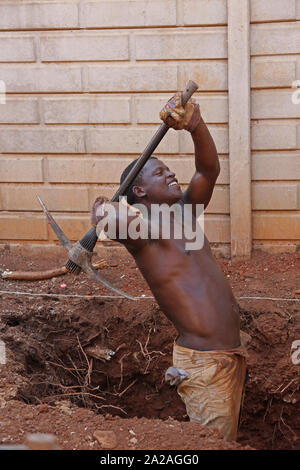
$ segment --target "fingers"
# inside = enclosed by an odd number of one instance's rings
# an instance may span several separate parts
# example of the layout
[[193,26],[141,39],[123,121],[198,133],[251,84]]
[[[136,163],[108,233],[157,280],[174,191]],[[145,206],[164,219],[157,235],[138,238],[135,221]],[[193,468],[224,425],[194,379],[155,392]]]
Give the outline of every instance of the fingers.
[[166,107],[170,117],[174,119],[174,121],[179,122],[181,121],[183,116],[184,116],[184,110],[182,115],[181,111],[180,114],[177,109],[173,110],[172,109],[172,108],[168,106]]
[[98,207],[106,202],[110,201],[109,200],[107,197],[103,196],[98,196],[100,197],[97,197],[93,204],[93,208],[96,207]]
[[159,115],[161,120],[164,121],[169,117],[169,115],[168,111],[164,108],[160,111]]
[[182,129],[183,127],[182,125],[185,113],[185,111],[181,103],[181,93],[178,92],[168,101],[159,114],[160,118],[170,127],[177,129]]
[[[176,130],[186,129],[190,131],[190,122],[195,110],[196,110],[196,117],[199,113],[199,107],[196,102],[192,97],[188,102],[184,108],[182,105],[182,93],[177,92],[166,104],[159,113],[160,119],[164,121],[168,126]],[[192,124],[191,128],[194,129],[194,123],[199,121],[194,117],[191,123]]]

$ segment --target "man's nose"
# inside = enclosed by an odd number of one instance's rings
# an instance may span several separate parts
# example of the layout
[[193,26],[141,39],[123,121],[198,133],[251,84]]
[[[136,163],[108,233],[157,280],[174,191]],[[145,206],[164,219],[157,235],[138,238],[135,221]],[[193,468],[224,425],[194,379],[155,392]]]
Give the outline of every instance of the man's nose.
[[167,175],[170,176],[175,177],[175,173],[173,171],[169,170],[168,169]]

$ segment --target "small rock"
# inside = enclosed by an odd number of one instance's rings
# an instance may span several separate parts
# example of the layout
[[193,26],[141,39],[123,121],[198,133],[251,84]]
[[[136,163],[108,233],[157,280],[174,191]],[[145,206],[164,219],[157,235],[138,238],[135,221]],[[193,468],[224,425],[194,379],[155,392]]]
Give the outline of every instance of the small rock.
[[130,439],[129,442],[134,445],[138,443],[138,440],[134,437]]
[[132,434],[134,436],[137,434],[131,429],[130,428],[129,433]]
[[60,411],[61,411],[69,415],[70,415],[73,413],[71,409],[72,403],[68,400],[62,400],[60,401],[56,401],[55,403],[56,407],[60,409]]
[[47,404],[41,404],[40,406],[39,404],[38,411],[40,413],[44,413],[48,412],[49,408]]
[[114,431],[104,431],[96,430],[93,435],[104,449],[112,449],[116,447],[117,445],[117,439],[115,434]]

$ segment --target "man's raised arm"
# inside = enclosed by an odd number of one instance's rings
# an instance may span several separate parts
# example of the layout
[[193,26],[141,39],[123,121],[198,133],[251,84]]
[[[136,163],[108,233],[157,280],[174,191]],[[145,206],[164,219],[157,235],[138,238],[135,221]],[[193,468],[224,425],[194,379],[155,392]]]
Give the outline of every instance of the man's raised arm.
[[216,180],[220,171],[220,165],[215,144],[211,135],[206,125],[201,116],[199,106],[193,99],[189,100],[184,109],[181,105],[181,98],[180,93],[176,93],[167,103],[160,113],[160,117],[168,126],[178,130],[184,129],[190,132],[194,143],[195,151],[195,166],[196,170],[187,189],[184,194],[184,202],[192,204],[203,204],[205,208],[210,201]]

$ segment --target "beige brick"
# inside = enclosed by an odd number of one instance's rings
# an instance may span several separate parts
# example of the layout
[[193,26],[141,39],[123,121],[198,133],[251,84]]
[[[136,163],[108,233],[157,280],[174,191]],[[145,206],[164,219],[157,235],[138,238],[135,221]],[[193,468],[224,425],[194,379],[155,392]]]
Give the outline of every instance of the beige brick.
[[14,37],[0,35],[0,62],[34,62],[35,60],[34,38],[26,36],[27,37],[18,37],[14,36]]
[[300,0],[295,0],[296,2],[296,19],[299,20],[300,18]]
[[38,100],[36,98],[32,99],[15,98],[11,98],[7,96],[5,105],[1,105],[0,111],[0,124],[19,124],[17,123],[25,124],[32,124],[39,123],[40,120],[39,117]]
[[87,2],[83,3],[81,10],[80,27],[114,27],[118,28],[123,27],[139,26],[143,27],[150,26],[167,26],[176,25],[176,0],[152,0],[151,1],[135,0],[122,1],[116,0],[103,0],[100,2]]
[[149,97],[145,95],[135,97],[136,115],[137,123],[144,124],[157,124],[162,122],[159,117],[159,113],[162,108],[166,103],[171,96],[170,94],[166,95],[153,97]]
[[[195,172],[195,161],[193,157],[184,158],[184,157],[179,158],[177,157],[162,157],[161,159],[171,170],[175,172],[177,178],[180,184],[189,184],[192,177]],[[220,174],[217,180],[218,184],[229,184],[229,174],[228,159],[224,158],[220,158],[220,163],[221,169]]]
[[32,158],[29,157],[17,158],[14,157],[8,158],[1,156],[0,161],[0,181],[3,182],[43,182],[42,161],[43,159],[38,157]]
[[84,153],[85,150],[83,130],[67,129],[48,129],[44,130],[40,129],[19,128],[11,129],[0,128],[0,147],[4,153]]
[[183,20],[185,25],[196,25],[219,24],[227,24],[227,9],[226,0],[182,0],[183,6]]
[[81,68],[62,65],[32,66],[8,66],[0,65],[0,80],[4,81],[6,85],[6,89],[8,93],[17,92],[23,92],[27,93],[38,92],[77,92],[82,90],[81,75]]
[[78,12],[76,3],[59,2],[55,3],[49,2],[36,2],[26,3],[18,1],[12,3],[7,3],[0,5],[0,29],[4,30],[21,29],[47,29],[74,28],[78,26]]
[[204,230],[209,242],[214,243],[230,243],[230,220],[229,216],[220,216],[206,215],[204,218]]
[[[61,228],[65,234],[70,240],[75,241],[81,239],[84,234],[91,228],[90,221],[90,216],[75,216],[67,215],[67,216],[52,214],[55,220]],[[50,226],[48,226],[49,240],[57,240],[57,237]]]
[[256,22],[282,20],[291,20],[296,19],[296,0],[272,0],[271,4],[263,0],[251,0],[250,4],[251,10],[251,21]]
[[41,207],[37,199],[37,195],[39,195],[50,211],[65,211],[80,212],[89,210],[88,197],[88,192],[87,188],[75,187],[69,188],[57,186],[53,187],[46,187],[38,185],[30,186],[26,185],[10,186],[1,186],[0,191],[3,206],[2,207],[3,210],[12,211],[20,211],[24,210],[31,211],[41,211]]
[[227,57],[226,28],[222,27],[216,28],[204,28],[191,32],[179,32],[147,33],[139,34],[135,34],[136,60],[164,60],[187,59],[209,59],[214,58],[219,59]]
[[[195,95],[193,96],[198,104],[199,102],[201,114],[205,122],[210,123],[228,123],[228,99],[226,94],[213,94],[205,93],[207,94]],[[137,122],[142,124],[157,123],[161,123],[159,116],[159,112],[171,96],[169,93],[168,95],[158,96],[155,97],[139,96],[135,98]]]
[[271,213],[253,213],[253,238],[256,240],[262,239],[269,240],[300,240],[300,214],[290,213],[277,214]]
[[230,195],[229,186],[220,186],[216,185],[214,190],[213,193],[211,200],[208,205],[205,211],[206,213],[210,213],[229,214],[230,212]]
[[251,28],[251,55],[261,55],[286,54],[299,53],[300,45],[300,29],[298,23],[276,24],[260,25],[253,25]]
[[256,183],[252,184],[252,208],[255,210],[290,210],[298,208],[298,184],[288,183],[290,184],[284,184],[279,182],[277,183]]
[[44,116],[45,122],[50,124],[59,123],[87,123],[91,124],[96,123],[130,123],[130,98],[126,97],[118,98],[108,98],[104,97],[98,98],[97,97],[81,98],[73,97],[69,98],[44,98],[43,100]]
[[69,158],[48,158],[48,165],[49,181],[55,183],[59,182],[72,183],[119,183],[120,175],[122,168],[129,164],[132,159],[114,158],[110,159],[104,158]]
[[41,60],[50,62],[71,61],[92,61],[129,60],[129,51],[128,34],[100,34],[74,33],[72,34],[49,35],[41,37]]
[[[143,151],[153,136],[157,129],[141,128],[128,128],[126,129],[89,129],[87,132],[87,152],[92,153],[119,153],[124,155],[128,153],[139,154]],[[164,153],[178,153],[179,149],[178,144],[178,136],[174,130],[168,132],[168,135],[163,139],[154,152],[155,154]]]
[[164,91],[168,90],[173,91],[177,90],[177,65],[124,65],[122,66],[114,65],[108,66],[87,66],[87,83],[85,87],[85,91],[125,92],[142,91],[150,92],[153,91]]
[[40,218],[25,214],[17,214],[13,215],[0,215],[0,239],[5,240],[47,240],[47,225],[46,221]]
[[219,157],[220,165],[220,173],[217,179],[216,183],[219,184],[229,184],[230,180],[229,171],[229,159],[225,157]]
[[300,149],[300,123],[298,119],[297,124],[298,122],[297,129],[297,149]]
[[208,94],[199,95],[195,97],[200,106],[200,111],[203,118],[206,123],[228,123],[228,96],[224,93],[212,94],[206,93]]
[[292,102],[292,96],[295,90],[291,89],[289,90],[253,90],[251,96],[251,115],[253,119],[300,118],[300,105],[297,105]]
[[199,86],[199,91],[216,91],[214,90],[222,91],[227,90],[228,86],[227,71],[227,61],[223,60],[213,61],[208,61],[202,60],[195,63],[186,63],[183,65],[179,65],[179,81],[178,85],[180,90],[184,89],[189,80],[195,81]]
[[297,127],[296,122],[291,121],[290,123],[274,122],[272,123],[263,121],[265,122],[252,123],[252,150],[290,149],[295,149],[297,146]]
[[300,173],[300,155],[299,151],[291,151],[289,152],[275,152],[265,153],[261,152],[252,154],[252,180],[294,180]]
[[[103,157],[95,158],[72,158],[71,156],[66,158],[48,158],[48,165],[49,181],[53,183],[91,183],[106,184],[110,183],[119,184],[122,171],[133,161],[135,157],[129,158],[120,157],[118,158],[107,158]],[[195,171],[195,167],[194,158],[189,158],[167,157],[164,156],[160,159],[175,172],[180,184],[188,184],[190,181]],[[229,178],[228,159],[220,158],[221,167],[221,171],[217,181],[220,184],[229,184]]]
[[274,240],[276,241],[255,241],[254,239],[253,244],[253,250],[259,250],[265,252],[274,254],[281,253],[296,253],[299,243],[297,240],[289,242]]
[[283,87],[291,87],[293,81],[296,80],[296,59],[292,57],[291,58],[285,57],[278,57],[270,58],[262,57],[252,58],[251,65],[251,86],[254,88],[259,88],[266,87],[270,88]]
[[[228,139],[228,126],[224,125],[209,125],[208,128],[211,134],[216,146],[218,153],[222,154],[226,154],[229,152]],[[192,139],[189,133],[185,131],[180,131],[180,153],[190,153],[194,154],[194,144]]]

